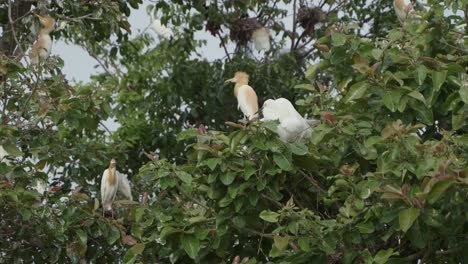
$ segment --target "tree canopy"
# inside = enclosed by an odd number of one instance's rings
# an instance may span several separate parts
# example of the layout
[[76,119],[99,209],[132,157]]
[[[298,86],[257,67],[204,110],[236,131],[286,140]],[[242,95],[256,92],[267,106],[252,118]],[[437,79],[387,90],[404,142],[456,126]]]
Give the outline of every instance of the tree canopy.
[[[236,263],[237,255],[247,263],[413,263],[418,260],[428,263],[467,263],[468,229],[468,118],[468,54],[467,43],[468,3],[464,0],[427,1],[415,3],[415,13],[401,24],[393,11],[392,0],[328,0],[312,1],[294,0],[178,1],[51,0],[0,0],[0,144],[5,152],[0,157],[0,262],[73,263],[101,262],[148,263]],[[251,122],[245,128],[235,124],[242,117],[231,87],[223,83],[238,70],[247,72],[261,104],[267,99],[283,97],[292,101],[301,114],[322,121],[313,131],[309,142],[283,143],[276,134],[277,121]],[[64,61],[54,54],[37,65],[30,64],[27,55],[41,25],[33,14],[50,14],[58,24],[51,38],[82,46],[104,71],[93,75],[90,82],[74,82],[62,73]],[[134,202],[116,198],[116,219],[102,217],[99,191],[101,176],[112,158],[117,158],[117,169],[127,174],[133,185]],[[134,30],[127,18],[138,8],[146,8],[148,14],[174,30],[173,38],[163,39],[148,30],[132,36]],[[210,61],[200,55],[206,43],[196,34],[210,34],[226,53],[221,57]],[[251,40],[253,30],[265,26],[271,35],[271,50],[257,52]],[[103,123],[111,118],[120,124],[116,131],[108,131]],[[41,182],[48,182],[44,192],[35,186]]]

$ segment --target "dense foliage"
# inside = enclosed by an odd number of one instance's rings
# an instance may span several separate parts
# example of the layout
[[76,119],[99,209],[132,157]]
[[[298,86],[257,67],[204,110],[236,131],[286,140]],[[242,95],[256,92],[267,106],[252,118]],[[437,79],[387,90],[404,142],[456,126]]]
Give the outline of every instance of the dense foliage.
[[[51,262],[231,263],[237,255],[251,263],[412,263],[419,259],[427,263],[468,263],[465,250],[468,246],[468,147],[467,4],[462,0],[430,1],[416,6],[417,16],[400,24],[391,9],[391,1],[322,1],[315,5],[302,1],[212,1],[208,7],[204,1],[159,1],[153,5],[139,1],[82,1],[54,0],[49,3],[45,1],[0,1],[0,92],[0,144],[9,155],[0,159],[0,262]],[[261,103],[268,98],[284,97],[293,101],[301,113],[321,120],[308,143],[282,143],[275,133],[276,122],[254,122],[243,128],[232,123],[241,117],[231,88],[222,83],[238,69],[248,72]],[[52,36],[83,46],[106,72],[93,77],[90,83],[71,83],[62,73],[63,61],[55,55],[37,66],[22,61],[39,25],[32,13],[50,13],[60,25]],[[102,218],[99,191],[100,176],[112,157],[117,157],[119,170],[127,172],[133,184],[135,202],[120,200],[116,202],[117,219]],[[132,10],[143,7],[176,30],[174,39],[156,41],[149,32],[130,39],[131,25],[126,21]],[[250,24],[267,26],[273,35],[271,51],[257,53],[249,42],[250,33],[238,29]],[[204,44],[196,39],[195,32],[208,31],[225,47],[225,57],[210,62],[198,55]],[[102,123],[110,118],[116,119],[121,126],[114,132],[107,131]],[[48,181],[47,191],[39,193],[34,187],[39,181]],[[158,152],[160,159],[149,160],[145,152]],[[289,29],[284,21],[292,17],[293,26]],[[203,124],[207,129],[195,129]]]

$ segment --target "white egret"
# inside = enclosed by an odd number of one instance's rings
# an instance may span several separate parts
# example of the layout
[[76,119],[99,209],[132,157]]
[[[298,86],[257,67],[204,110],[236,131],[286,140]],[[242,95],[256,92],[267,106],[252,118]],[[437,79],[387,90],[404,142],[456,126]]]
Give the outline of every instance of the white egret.
[[153,14],[150,15],[151,19],[151,26],[153,30],[160,38],[165,39],[169,39],[173,37],[174,35],[173,31],[169,28],[162,24],[160,19],[156,18]]
[[260,28],[254,31],[252,35],[252,40],[254,44],[256,49],[260,51],[261,50],[263,50],[268,51],[270,48],[270,37],[269,30],[264,27],[260,27]]
[[101,182],[101,195],[103,211],[103,217],[106,211],[111,211],[113,218],[114,216],[114,212],[112,206],[114,200],[118,189],[119,191],[130,200],[132,200],[130,184],[126,176],[120,173],[116,169],[116,163],[115,159],[112,159],[109,168],[104,171]]
[[408,15],[414,11],[413,6],[410,0],[394,0],[393,5],[398,18],[399,18],[400,22],[404,22],[408,16]]
[[244,72],[236,72],[234,77],[225,81],[226,83],[231,82],[235,83],[234,91],[234,95],[236,96],[238,103],[238,109],[240,109],[248,120],[258,117],[258,99],[256,94],[253,88],[248,85],[249,79],[249,75]]
[[284,142],[293,142],[300,141],[304,139],[310,138],[312,131],[311,125],[318,123],[314,120],[307,120],[302,117],[296,110],[290,101],[284,98],[280,98],[275,100],[269,99],[263,104],[262,111],[264,117],[261,121],[267,121],[278,120],[279,124],[277,128],[277,132],[280,138]]
[[38,64],[41,59],[44,60],[48,58],[51,52],[52,44],[52,40],[50,34],[55,28],[55,20],[51,17],[47,15],[46,16],[42,16],[35,14],[39,19],[40,22],[43,27],[40,31],[38,37],[36,41],[33,45],[30,52],[29,56],[32,64]]

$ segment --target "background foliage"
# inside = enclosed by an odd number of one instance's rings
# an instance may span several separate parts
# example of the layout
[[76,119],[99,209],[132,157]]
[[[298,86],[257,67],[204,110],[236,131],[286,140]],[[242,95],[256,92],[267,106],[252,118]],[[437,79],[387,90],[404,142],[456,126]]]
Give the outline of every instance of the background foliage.
[[[400,25],[391,8],[391,1],[214,1],[207,7],[203,1],[161,1],[149,4],[148,11],[171,25],[176,32],[174,39],[157,41],[147,32],[130,39],[131,25],[126,21],[133,9],[142,8],[142,1],[80,1],[56,0],[49,3],[42,1],[0,1],[0,57],[1,117],[0,144],[10,155],[0,160],[0,262],[150,262],[209,263],[232,262],[235,256],[248,257],[252,263],[413,263],[418,259],[435,263],[466,263],[468,195],[467,81],[466,4],[463,0],[430,1],[416,6],[419,17]],[[301,113],[321,120],[308,144],[283,144],[274,133],[276,123],[254,123],[245,130],[227,126],[225,122],[240,119],[231,90],[222,83],[239,69],[248,72],[261,103],[268,98],[284,97],[294,101]],[[52,36],[84,47],[106,71],[85,84],[69,82],[62,73],[63,61],[55,55],[37,67],[20,61],[33,41],[39,25],[31,13],[50,13],[60,25]],[[119,170],[129,173],[136,202],[117,201],[118,217],[114,220],[101,217],[98,189],[101,174],[112,157],[117,157]],[[270,28],[273,38],[271,51],[256,53],[248,41],[250,33],[237,31],[239,23],[259,23]],[[214,35],[222,45],[235,44],[224,57],[209,62],[198,54],[205,43],[194,38],[196,31],[207,31]],[[110,118],[116,119],[121,126],[110,134],[101,123]],[[304,25],[298,14],[311,11],[316,23]],[[42,194],[32,188],[38,180],[48,181],[48,189]],[[148,161],[145,152],[159,152],[161,159]],[[196,128],[201,124],[207,125],[207,133],[201,133]]]

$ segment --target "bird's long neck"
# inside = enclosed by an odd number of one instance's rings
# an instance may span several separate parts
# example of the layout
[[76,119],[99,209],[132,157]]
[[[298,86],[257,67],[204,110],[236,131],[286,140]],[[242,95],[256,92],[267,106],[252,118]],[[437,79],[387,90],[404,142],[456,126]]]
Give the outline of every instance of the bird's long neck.
[[41,29],[39,33],[39,35],[47,35],[51,33],[54,29],[53,27],[45,27]]
[[114,168],[109,168],[109,184],[111,185],[115,185],[116,183],[116,169]]
[[239,94],[240,87],[245,86],[243,85],[248,85],[248,81],[246,80],[238,80],[240,81],[236,82],[234,89],[234,94],[237,98],[238,92]]

